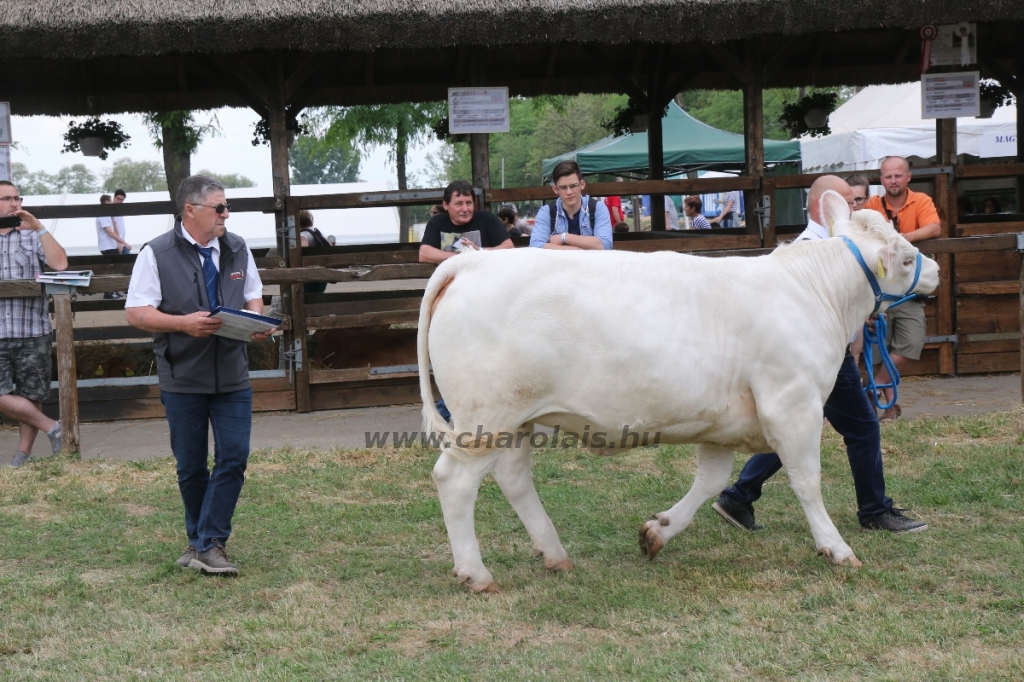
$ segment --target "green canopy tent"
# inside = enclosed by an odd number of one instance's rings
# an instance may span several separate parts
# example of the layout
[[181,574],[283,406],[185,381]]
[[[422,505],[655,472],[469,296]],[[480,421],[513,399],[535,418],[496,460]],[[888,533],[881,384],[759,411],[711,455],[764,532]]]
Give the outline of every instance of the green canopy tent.
[[[722,131],[696,120],[684,111],[673,101],[663,119],[664,167],[667,175],[686,170],[704,169],[711,170],[741,170],[744,164],[744,139],[742,135]],[[610,136],[578,149],[556,157],[544,160],[542,167],[544,178],[549,178],[554,166],[561,161],[576,160],[584,174],[646,172],[648,165],[648,133],[637,133],[618,137]],[[800,146],[798,141],[784,141],[764,140],[765,165],[800,162]]]

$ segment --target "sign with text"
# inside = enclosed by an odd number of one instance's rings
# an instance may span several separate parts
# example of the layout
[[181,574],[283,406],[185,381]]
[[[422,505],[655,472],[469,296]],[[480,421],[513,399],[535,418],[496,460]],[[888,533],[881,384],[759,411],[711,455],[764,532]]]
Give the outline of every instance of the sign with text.
[[452,134],[509,132],[510,124],[508,87],[471,87],[467,88],[448,88],[449,132]]
[[984,133],[978,138],[979,148],[979,158],[987,158],[1012,157],[1017,156],[1017,135],[1010,133]]
[[11,130],[10,106],[8,102],[0,102],[0,145],[9,145],[12,143]]
[[967,117],[977,117],[980,112],[979,74],[975,71],[971,72],[932,74],[921,75],[922,119],[932,119]]
[[938,25],[936,36],[930,46],[930,66],[966,66],[977,62],[977,31],[976,24],[963,22],[959,24]]
[[0,145],[0,180],[11,182],[10,156],[9,152],[10,148],[8,145]]

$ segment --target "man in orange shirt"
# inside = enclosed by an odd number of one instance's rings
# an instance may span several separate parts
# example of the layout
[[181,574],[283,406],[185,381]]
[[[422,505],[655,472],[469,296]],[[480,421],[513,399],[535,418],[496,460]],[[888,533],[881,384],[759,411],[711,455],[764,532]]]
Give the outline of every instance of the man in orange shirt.
[[[890,156],[884,159],[881,165],[881,183],[885,191],[883,195],[870,197],[865,207],[883,214],[908,241],[915,242],[938,237],[941,231],[940,220],[932,199],[924,193],[912,191],[908,188],[911,178],[910,165],[904,157]],[[897,370],[902,370],[908,359],[916,360],[920,358],[924,343],[925,331],[925,316],[923,303],[913,300],[902,304],[886,313],[889,326],[889,332],[886,341],[890,348],[891,357]],[[897,403],[882,413],[881,420],[894,419],[900,416],[901,410]],[[879,367],[877,378],[877,383],[888,383],[890,378],[884,367]],[[886,402],[891,402],[893,393],[892,389],[885,389]],[[882,360],[877,356],[874,363],[879,364]]]

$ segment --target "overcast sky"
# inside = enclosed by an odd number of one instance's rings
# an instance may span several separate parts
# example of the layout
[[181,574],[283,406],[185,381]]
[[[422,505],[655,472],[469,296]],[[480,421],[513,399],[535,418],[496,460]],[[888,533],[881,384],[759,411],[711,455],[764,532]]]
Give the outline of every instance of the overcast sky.
[[[30,171],[43,170],[52,174],[64,167],[79,163],[85,164],[99,178],[117,159],[150,160],[162,162],[161,152],[154,147],[147,129],[143,126],[140,115],[125,114],[108,117],[120,122],[131,139],[128,148],[111,151],[106,161],[76,153],[61,153],[69,120],[80,120],[84,117],[12,116],[11,126],[13,138],[20,148],[10,150],[11,161],[24,163]],[[206,169],[219,174],[239,173],[248,177],[269,193],[272,186],[269,145],[251,146],[253,125],[259,118],[252,109],[222,109],[217,111],[197,114],[197,120],[205,122],[215,115],[221,131],[219,135],[205,139],[192,159],[192,171]],[[394,165],[387,162],[387,149],[377,148],[364,155],[360,168],[360,178],[369,181],[389,181],[397,187]],[[427,146],[410,151],[408,167],[411,173],[422,173],[425,169],[427,152],[436,152],[441,143],[433,141]]]

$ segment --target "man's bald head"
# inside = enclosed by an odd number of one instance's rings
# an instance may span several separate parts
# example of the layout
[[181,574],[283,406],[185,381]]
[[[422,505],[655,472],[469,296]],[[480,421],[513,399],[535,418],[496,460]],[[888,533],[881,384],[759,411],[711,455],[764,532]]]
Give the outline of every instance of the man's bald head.
[[827,190],[832,190],[838,193],[850,204],[853,200],[853,193],[851,187],[844,179],[834,175],[824,175],[815,180],[808,192],[808,212],[810,219],[820,225],[824,224],[820,211],[820,198]]
[[882,162],[880,167],[883,175],[887,169],[900,169],[905,173],[909,173],[910,169],[910,165],[906,158],[894,155],[885,157]]

